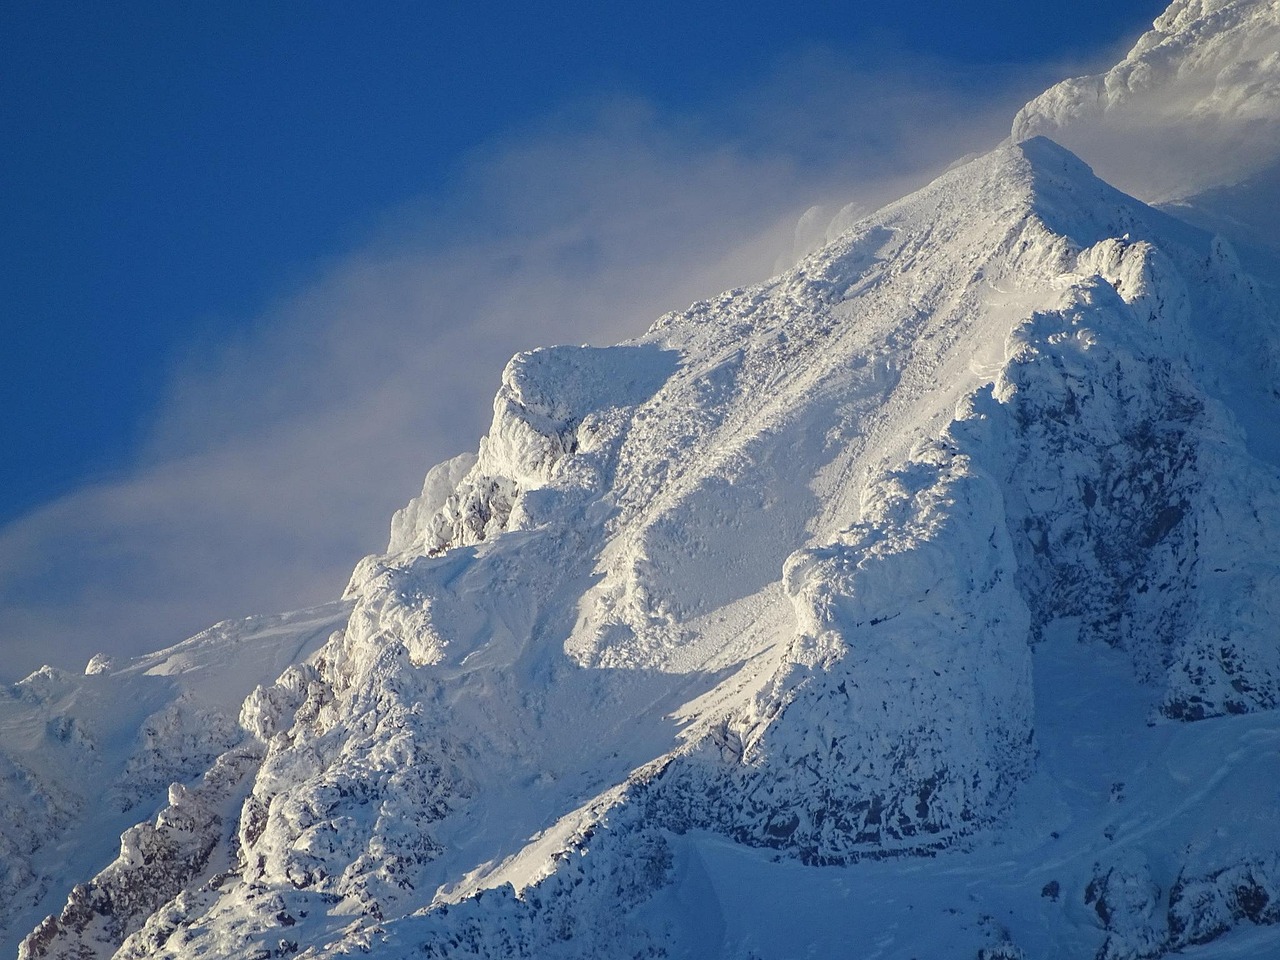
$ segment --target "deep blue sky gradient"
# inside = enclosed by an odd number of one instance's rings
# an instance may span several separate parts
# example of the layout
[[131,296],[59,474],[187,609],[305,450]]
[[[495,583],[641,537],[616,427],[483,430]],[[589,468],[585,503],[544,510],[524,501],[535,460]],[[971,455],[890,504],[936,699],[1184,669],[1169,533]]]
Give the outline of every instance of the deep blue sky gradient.
[[508,3],[55,3],[10,0],[0,7],[0,408],[4,423],[0,475],[0,524],[88,481],[123,469],[136,454],[174,358],[195,344],[232,334],[374,231],[383,213],[413,198],[447,205],[465,159],[510,131],[581,99],[618,95],[639,97],[665,109],[706,114],[787,54],[814,45],[854,59],[872,50],[899,50],[967,66],[1069,60],[1138,34],[1163,7],[1162,2],[988,0],[966,5],[906,0],[890,4],[689,2],[516,4]]

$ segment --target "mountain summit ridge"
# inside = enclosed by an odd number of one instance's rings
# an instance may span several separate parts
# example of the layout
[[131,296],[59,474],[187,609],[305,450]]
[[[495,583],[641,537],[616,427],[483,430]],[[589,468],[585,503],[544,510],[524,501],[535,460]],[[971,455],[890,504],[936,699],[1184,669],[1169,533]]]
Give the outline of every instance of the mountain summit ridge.
[[1175,0],[1120,62],[1101,74],[1064,80],[1032,100],[1016,116],[1011,133],[1016,140],[1043,134],[1097,158],[1103,178],[1149,203],[1170,202],[1243,181],[1276,164],[1274,145],[1280,138],[1280,8],[1273,2],[1254,0]]
[[[481,447],[430,471],[421,496],[395,516],[387,553],[360,562],[342,605],[268,628],[300,654],[279,677],[260,675],[205,777],[173,788],[157,819],[127,832],[119,857],[21,944],[25,957],[334,956],[358,950],[396,956],[781,956],[874,940],[890,956],[1151,958],[1196,944],[1280,943],[1280,836],[1265,785],[1280,756],[1280,476],[1263,423],[1280,421],[1274,314],[1226,241],[1125,196],[1051,139],[1009,142],[867,218],[781,276],[662,317],[644,336],[612,348],[554,347],[517,355],[505,372]],[[110,684],[123,670],[101,663],[84,683]],[[1256,389],[1232,384],[1243,362]],[[41,710],[57,704],[24,680]]]

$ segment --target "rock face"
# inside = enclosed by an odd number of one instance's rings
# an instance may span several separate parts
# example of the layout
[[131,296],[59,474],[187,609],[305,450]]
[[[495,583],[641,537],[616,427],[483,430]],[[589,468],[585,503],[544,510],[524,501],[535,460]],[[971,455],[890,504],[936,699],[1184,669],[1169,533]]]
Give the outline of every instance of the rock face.
[[[126,832],[119,856],[23,942],[22,957],[339,956],[525,957],[833,955],[861,942],[890,957],[1154,957],[1195,944],[1278,943],[1276,783],[1280,765],[1280,461],[1267,424],[1280,424],[1277,316],[1227,242],[1122,194],[1056,142],[1035,137],[1006,144],[866,219],[780,277],[661,318],[644,337],[612,348],[554,347],[517,356],[507,368],[481,448],[431,470],[421,495],[395,516],[388,553],[361,562],[340,605],[246,633],[291,656],[228,684],[239,710],[200,720],[160,697],[141,743],[122,761],[148,798],[165,778],[181,779],[153,820]],[[1273,5],[1174,6],[1155,28],[1190,61],[1220,42],[1201,22],[1269,24]],[[49,821],[85,816],[77,799],[20,779],[11,792],[35,791]],[[1022,113],[1019,124],[1076,110],[1070,84]],[[64,709],[47,721],[67,743],[93,737]],[[105,683],[123,669],[97,660],[80,684]],[[33,841],[15,834],[16,884]],[[1165,43],[1144,39],[1133,62]],[[37,675],[28,688],[69,682]]]
[[169,788],[169,802],[153,823],[145,822],[125,831],[117,859],[88,884],[77,884],[59,915],[49,917],[20,944],[18,958],[112,956],[131,934],[156,924],[153,915],[172,900],[216,874],[214,853],[228,844],[227,809],[245,778],[256,769],[260,756],[250,749],[224,753],[205,775],[199,788],[191,791],[176,782]]
[[[193,871],[178,871],[162,883],[157,872],[213,844],[204,806],[191,799],[209,792],[201,787],[189,795],[182,785],[247,777],[241,750],[247,736],[236,720],[241,702],[256,683],[272,681],[290,662],[315,650],[346,618],[347,606],[338,602],[314,611],[221,624],[172,648],[117,665],[97,655],[80,677],[46,668],[0,693],[0,798],[7,826],[0,838],[4,911],[0,911],[0,936],[7,954],[44,916],[49,915],[27,947],[33,956],[112,954],[131,923],[138,924],[185,885]],[[127,881],[132,890],[111,889],[111,877],[129,874],[139,861],[158,861],[145,882]],[[167,797],[180,808],[159,824],[134,825],[164,809]],[[120,860],[106,874],[67,895],[117,854]],[[179,820],[190,825],[191,836],[174,827]]]

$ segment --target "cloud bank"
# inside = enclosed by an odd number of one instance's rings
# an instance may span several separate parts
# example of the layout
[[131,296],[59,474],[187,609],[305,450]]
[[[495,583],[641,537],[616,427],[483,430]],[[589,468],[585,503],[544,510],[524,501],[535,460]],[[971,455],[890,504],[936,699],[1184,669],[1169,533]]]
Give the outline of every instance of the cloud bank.
[[304,606],[337,596],[356,560],[385,546],[390,514],[415,494],[429,465],[474,446],[487,424],[502,365],[516,351],[555,342],[609,343],[642,333],[660,314],[731,287],[763,279],[823,238],[832,215],[848,203],[868,210],[922,183],[957,157],[995,144],[1018,106],[1064,72],[1050,65],[1006,71],[962,71],[903,59],[853,67],[817,49],[786,58],[757,88],[697,115],[675,114],[642,102],[616,99],[575,104],[468,157],[448,191],[388,213],[369,240],[261,314],[247,333],[223,342],[195,344],[170,373],[170,386],[129,472],[50,503],[0,530],[0,679],[14,680],[44,662],[76,670],[99,649],[127,657],[177,641],[219,619]]

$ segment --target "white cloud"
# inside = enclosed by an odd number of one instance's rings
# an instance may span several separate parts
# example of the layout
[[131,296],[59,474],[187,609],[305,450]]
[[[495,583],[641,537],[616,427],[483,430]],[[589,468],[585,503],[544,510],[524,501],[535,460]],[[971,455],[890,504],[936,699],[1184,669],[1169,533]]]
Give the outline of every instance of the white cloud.
[[217,619],[302,606],[337,595],[357,558],[384,546],[390,513],[415,493],[429,465],[473,446],[486,425],[500,369],[514,351],[552,342],[608,343],[641,333],[660,313],[766,275],[793,253],[795,220],[814,203],[833,211],[852,199],[870,206],[899,194],[967,151],[988,147],[1002,136],[1017,105],[1044,86],[1051,68],[984,77],[917,63],[855,70],[818,50],[786,59],[761,87],[702,116],[672,116],[631,100],[580,104],[473,157],[450,193],[389,213],[379,234],[298,293],[265,312],[249,334],[219,344],[202,344],[172,372],[170,388],[132,471],[112,482],[81,489],[0,529],[0,676],[17,677],[43,661],[77,669],[97,649],[131,656],[178,640]]

